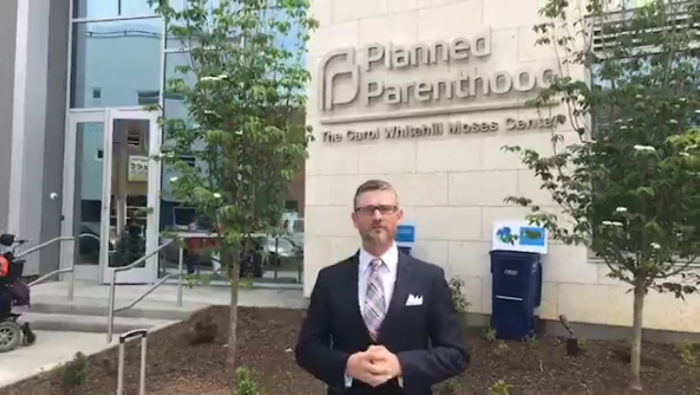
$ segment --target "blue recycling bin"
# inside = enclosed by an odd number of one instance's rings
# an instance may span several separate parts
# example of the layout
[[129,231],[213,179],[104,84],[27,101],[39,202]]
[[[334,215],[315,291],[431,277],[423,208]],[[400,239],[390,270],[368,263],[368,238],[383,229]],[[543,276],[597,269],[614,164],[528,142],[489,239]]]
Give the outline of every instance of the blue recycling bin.
[[403,253],[407,255],[411,255],[411,252],[416,240],[416,230],[415,224],[408,222],[399,225],[395,236],[395,241],[399,250]]
[[520,340],[529,335],[535,326],[535,310],[541,305],[542,272],[541,255],[536,253],[499,250],[492,250],[491,254],[492,292],[492,308],[491,325],[499,339],[510,340]]

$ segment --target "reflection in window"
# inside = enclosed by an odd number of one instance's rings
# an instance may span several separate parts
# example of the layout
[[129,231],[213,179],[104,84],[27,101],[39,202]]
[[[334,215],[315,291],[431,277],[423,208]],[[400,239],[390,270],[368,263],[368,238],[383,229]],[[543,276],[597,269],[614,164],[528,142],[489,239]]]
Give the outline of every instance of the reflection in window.
[[[188,65],[191,58],[189,52],[177,52],[175,53],[167,53],[165,56],[165,71],[164,76],[167,88],[167,82],[174,78],[182,78],[187,85],[194,86],[197,80],[196,76],[192,72],[188,75],[184,75],[176,71],[177,67]],[[166,118],[186,119],[188,114],[187,108],[183,101],[183,98],[177,96],[166,92],[164,99],[164,114]]]
[[[274,10],[271,7],[264,12],[264,18],[274,19],[280,21],[286,21],[288,20],[292,22],[289,32],[285,35],[277,37],[276,41],[276,45],[281,48],[285,48],[291,51],[296,51],[300,44],[297,36],[300,32],[301,26],[283,10]],[[194,46],[197,45],[189,42],[182,42],[178,39],[168,34],[166,41],[166,48],[172,50],[187,51],[190,45]],[[170,0],[173,8],[179,11],[184,9],[188,0]],[[208,4],[209,14],[212,15],[213,11],[218,5],[218,0],[208,0]],[[302,62],[305,66],[306,54],[302,53]],[[182,21],[170,21],[176,25],[182,24]]]
[[150,90],[148,91],[144,91],[138,92],[138,101],[139,105],[153,105],[159,103],[160,95],[160,90]]
[[195,167],[196,163],[196,158],[193,156],[182,156],[181,155],[180,160],[185,163],[189,166],[191,167]]
[[150,15],[154,15],[158,0],[73,0],[73,18],[93,19],[119,17],[130,17]]
[[[620,103],[617,105],[598,105],[591,109],[592,129],[592,137],[599,136],[606,131],[610,129],[613,123],[617,120],[636,116],[636,110],[634,106],[627,103]],[[604,91],[611,90],[613,85],[609,77],[601,75],[601,65],[593,65],[589,70],[592,89],[598,89]],[[673,85],[673,94],[678,94],[691,93],[700,89],[697,83],[694,85]],[[682,56],[679,61],[685,64],[689,64],[696,72],[695,74],[700,73],[700,59],[691,59],[686,56]],[[689,122],[691,127],[696,127],[700,126],[700,114],[696,113],[690,115]],[[648,92],[653,95],[668,95],[669,91],[659,87],[648,88]],[[617,84],[626,84],[632,76],[628,75],[617,79]],[[651,71],[640,71],[641,75],[647,75]]]
[[[168,210],[181,204],[174,198],[169,180],[173,177],[177,177],[178,174],[171,164],[164,164],[161,181],[161,215],[160,222],[162,229],[176,225],[174,218],[170,217]],[[196,77],[192,74],[184,76],[176,71],[176,67],[186,65],[189,61],[189,53],[185,52],[178,52],[165,54],[165,73],[164,77],[166,82],[173,78],[183,78],[186,83],[192,86],[196,83]],[[188,110],[182,98],[165,91],[164,96],[163,110],[165,118],[187,120],[188,116]],[[196,158],[183,156],[179,159],[193,167],[196,165]],[[169,145],[167,134],[163,136],[164,145]],[[200,163],[200,168],[205,165]]]
[[[158,18],[128,21],[90,22],[80,22],[74,23],[72,38],[71,101],[71,108],[109,107],[114,106],[139,106],[139,92],[159,92],[161,83],[162,30],[163,22]],[[100,87],[100,99],[94,97],[92,87]]]

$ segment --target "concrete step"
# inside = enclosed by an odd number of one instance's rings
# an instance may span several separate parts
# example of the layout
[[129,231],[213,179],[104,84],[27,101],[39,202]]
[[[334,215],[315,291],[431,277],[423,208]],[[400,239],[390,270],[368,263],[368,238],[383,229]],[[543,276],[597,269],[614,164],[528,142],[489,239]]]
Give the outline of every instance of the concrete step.
[[[74,332],[103,333],[107,333],[107,320],[106,316],[46,313],[28,312],[22,313],[21,322],[25,322],[29,323],[32,329],[51,331]],[[114,321],[113,332],[117,334],[136,329],[153,328],[158,328],[166,326],[178,320],[168,320],[149,318],[123,317],[115,317]]]
[[[107,300],[103,299],[89,298],[75,298],[72,302],[66,299],[43,297],[32,298],[32,304],[28,311],[34,313],[50,314],[73,315],[96,316],[106,317],[108,314],[108,307]],[[179,321],[188,319],[193,312],[207,306],[203,304],[184,303],[181,307],[177,306],[172,302],[167,303],[144,300],[132,308],[127,310],[116,313],[116,317],[146,318],[151,319]],[[126,300],[117,300],[115,304],[117,308],[127,305],[132,301]]]

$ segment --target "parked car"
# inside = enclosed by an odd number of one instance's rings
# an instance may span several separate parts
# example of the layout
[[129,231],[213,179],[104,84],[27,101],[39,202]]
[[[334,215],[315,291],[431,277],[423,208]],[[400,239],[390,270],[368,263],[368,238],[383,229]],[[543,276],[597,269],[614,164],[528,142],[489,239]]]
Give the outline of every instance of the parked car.
[[[266,260],[268,265],[281,264],[286,261],[300,258],[303,254],[303,247],[299,245],[292,236],[283,236],[277,237],[270,235],[260,235],[255,238],[255,242],[251,249],[250,255],[255,257],[251,261],[244,257],[241,270],[246,272],[248,277],[251,273],[255,273],[256,277],[262,277],[263,261]],[[164,248],[162,258],[166,259],[171,265],[177,265],[179,250],[179,246],[175,243]],[[210,267],[214,266],[212,260],[212,250],[205,248],[198,251],[199,259],[199,265],[202,267]],[[255,268],[250,267],[243,269],[246,266],[254,265]],[[167,239],[162,239],[161,243],[165,243]],[[266,254],[257,254],[262,250]],[[267,255],[266,259],[263,258]],[[302,239],[303,244],[303,234]]]

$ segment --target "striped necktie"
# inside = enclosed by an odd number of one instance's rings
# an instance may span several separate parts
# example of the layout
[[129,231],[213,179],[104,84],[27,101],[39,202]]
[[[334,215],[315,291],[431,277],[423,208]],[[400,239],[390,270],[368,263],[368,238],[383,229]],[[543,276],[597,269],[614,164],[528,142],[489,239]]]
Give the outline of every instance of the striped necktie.
[[378,332],[386,314],[386,304],[383,286],[380,276],[380,271],[385,263],[380,259],[373,259],[368,269],[370,272],[368,276],[365,299],[364,303],[363,316],[368,331],[373,340],[376,340]]

